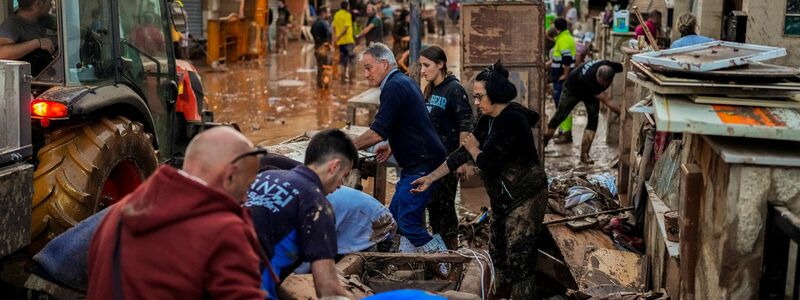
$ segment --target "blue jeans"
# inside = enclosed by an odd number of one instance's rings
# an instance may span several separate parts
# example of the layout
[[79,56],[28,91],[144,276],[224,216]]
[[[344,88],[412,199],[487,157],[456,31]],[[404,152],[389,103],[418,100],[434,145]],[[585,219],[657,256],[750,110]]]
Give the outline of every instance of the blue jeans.
[[432,184],[425,192],[413,194],[409,191],[412,189],[411,183],[415,180],[427,174],[424,173],[416,173],[408,174],[401,172],[400,178],[396,186],[396,189],[389,208],[398,225],[398,233],[408,239],[414,246],[418,247],[427,244],[432,238],[425,225],[425,212],[427,204],[434,190],[439,185],[436,183]]

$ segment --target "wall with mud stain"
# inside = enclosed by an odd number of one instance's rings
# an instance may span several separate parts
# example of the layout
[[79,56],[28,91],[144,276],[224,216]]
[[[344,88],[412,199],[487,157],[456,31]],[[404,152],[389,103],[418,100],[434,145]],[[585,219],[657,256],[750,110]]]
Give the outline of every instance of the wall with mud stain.
[[786,8],[786,0],[773,0],[769,1],[757,0],[744,0],[743,7],[748,16],[746,37],[748,43],[784,47],[787,49],[787,57],[769,61],[769,63],[784,65],[794,67],[800,66],[800,36],[786,36],[783,34]]

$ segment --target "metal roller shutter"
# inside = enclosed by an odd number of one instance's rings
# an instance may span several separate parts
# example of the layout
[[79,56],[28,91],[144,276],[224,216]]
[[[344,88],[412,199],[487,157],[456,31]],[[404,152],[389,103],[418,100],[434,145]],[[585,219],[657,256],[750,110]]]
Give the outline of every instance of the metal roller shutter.
[[201,40],[204,36],[203,31],[203,8],[202,0],[183,0],[184,8],[186,9],[188,22],[187,26],[188,28],[188,32],[194,37]]

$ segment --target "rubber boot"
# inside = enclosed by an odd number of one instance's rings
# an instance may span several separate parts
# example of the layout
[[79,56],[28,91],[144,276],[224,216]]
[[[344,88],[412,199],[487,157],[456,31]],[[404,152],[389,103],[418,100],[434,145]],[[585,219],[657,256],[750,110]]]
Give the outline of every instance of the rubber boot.
[[555,134],[556,130],[555,128],[548,128],[544,135],[543,145],[542,146],[543,148],[547,147],[548,144]]
[[571,143],[573,142],[572,133],[571,131],[566,131],[554,139],[554,143],[557,144],[566,144]]
[[581,163],[588,164],[592,164],[595,162],[591,158],[589,154],[595,135],[595,131],[585,130],[583,136],[581,146],[580,159]]

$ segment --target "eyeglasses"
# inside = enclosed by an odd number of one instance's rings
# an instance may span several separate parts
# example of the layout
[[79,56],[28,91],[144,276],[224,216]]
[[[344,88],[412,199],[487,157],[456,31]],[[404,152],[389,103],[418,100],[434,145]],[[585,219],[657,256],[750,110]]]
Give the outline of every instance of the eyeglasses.
[[258,156],[265,155],[269,152],[264,148],[260,146],[256,146],[254,150],[249,151],[239,155],[230,163],[234,164],[240,160],[247,157],[252,156]]
[[486,95],[484,94],[476,93],[472,95],[473,97],[473,99],[480,100],[478,101],[482,100],[482,98]]

